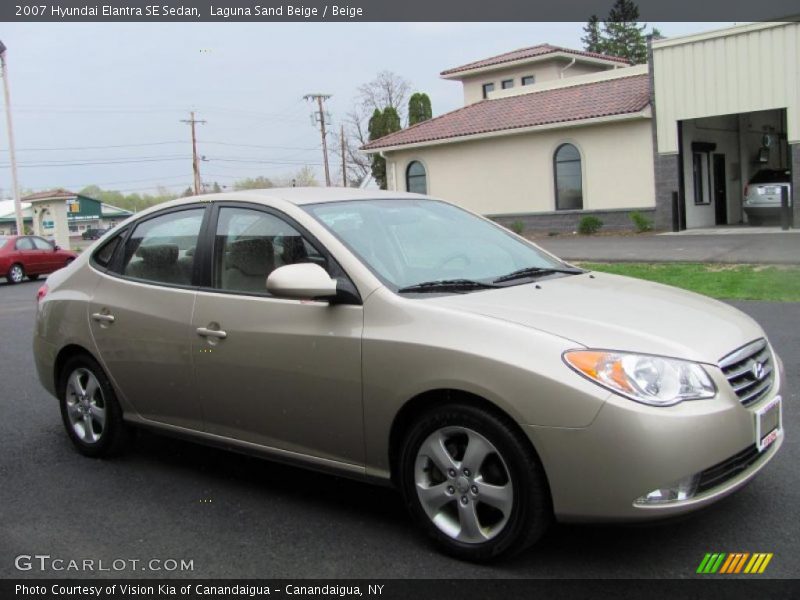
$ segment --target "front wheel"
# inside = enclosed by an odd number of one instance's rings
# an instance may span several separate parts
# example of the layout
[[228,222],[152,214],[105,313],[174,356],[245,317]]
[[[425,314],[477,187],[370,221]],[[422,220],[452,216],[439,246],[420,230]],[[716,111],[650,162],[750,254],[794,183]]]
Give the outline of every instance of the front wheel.
[[128,435],[127,427],[122,418],[122,412],[110,382],[100,366],[95,360],[87,355],[78,355],[67,360],[60,374],[58,392],[63,423],[70,439],[76,448],[81,454],[92,457],[103,457],[118,453],[123,447]]
[[425,414],[410,428],[402,447],[399,465],[399,478],[405,501],[411,513],[444,552],[465,560],[483,561],[522,550],[541,538],[551,519],[552,511],[548,487],[541,464],[527,441],[512,423],[483,408],[467,405],[452,404],[443,406]]

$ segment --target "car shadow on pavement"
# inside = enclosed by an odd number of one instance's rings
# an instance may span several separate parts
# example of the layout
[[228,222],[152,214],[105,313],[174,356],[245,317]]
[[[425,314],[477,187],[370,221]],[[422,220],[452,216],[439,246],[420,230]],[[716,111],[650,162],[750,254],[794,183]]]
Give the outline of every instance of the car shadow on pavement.
[[[468,566],[438,553],[407,516],[400,494],[394,489],[272,462],[141,430],[137,432],[128,460],[157,464],[167,470],[181,472],[206,487],[239,494],[256,494],[265,507],[286,501],[295,509],[314,515],[324,514],[336,521],[352,519],[394,540],[395,552],[421,554],[436,563]],[[690,568],[695,553],[690,551],[685,558],[688,571],[681,568],[668,574],[668,564],[684,558],[675,556],[676,548],[687,547],[692,550],[703,533],[725,526],[724,505],[741,501],[735,497],[698,513],[648,524],[554,524],[542,540],[532,548],[516,556],[485,565],[469,565],[472,576],[511,577],[628,577],[635,573],[640,577],[686,576],[693,572]],[[438,577],[435,572],[419,576]]]

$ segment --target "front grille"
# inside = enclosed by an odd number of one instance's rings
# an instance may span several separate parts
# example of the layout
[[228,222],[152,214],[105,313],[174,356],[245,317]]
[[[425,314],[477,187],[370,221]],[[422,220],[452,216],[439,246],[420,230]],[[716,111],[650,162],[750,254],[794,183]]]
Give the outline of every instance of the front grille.
[[737,350],[720,360],[719,366],[734,391],[744,406],[748,406],[760,400],[769,392],[775,377],[774,361],[766,340],[760,339]]
[[753,465],[761,456],[756,446],[752,445],[726,460],[701,472],[696,493],[701,493],[721,485],[733,478]]

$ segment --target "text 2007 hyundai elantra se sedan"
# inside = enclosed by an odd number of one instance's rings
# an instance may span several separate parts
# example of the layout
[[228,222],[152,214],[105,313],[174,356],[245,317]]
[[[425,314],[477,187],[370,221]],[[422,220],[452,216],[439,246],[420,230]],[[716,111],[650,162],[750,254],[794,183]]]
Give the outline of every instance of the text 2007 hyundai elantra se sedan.
[[550,520],[639,520],[670,516],[706,506],[744,485],[775,455],[783,440],[781,413],[782,363],[753,319],[724,304],[667,286],[577,269],[489,221],[447,203],[418,195],[390,192],[295,188],[213,195],[174,201],[135,215],[50,278],[39,292],[34,351],[42,384],[59,399],[65,428],[80,453],[100,457],[120,449],[132,424],[316,469],[398,485],[413,516],[444,550],[476,561],[519,550],[539,539]]

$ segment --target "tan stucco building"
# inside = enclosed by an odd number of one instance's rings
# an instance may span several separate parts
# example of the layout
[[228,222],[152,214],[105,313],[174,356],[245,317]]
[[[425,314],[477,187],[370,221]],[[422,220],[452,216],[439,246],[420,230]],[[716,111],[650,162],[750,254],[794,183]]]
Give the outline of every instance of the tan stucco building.
[[444,71],[441,77],[463,83],[464,107],[369,143],[364,150],[387,158],[387,188],[423,192],[453,201],[503,222],[522,221],[528,229],[571,230],[585,214],[598,214],[607,229],[631,227],[630,212],[639,211],[662,229],[702,227],[746,222],[742,207],[743,189],[751,175],[763,167],[793,169],[796,195],[798,171],[798,110],[800,94],[800,24],[790,22],[749,25],[652,43],[649,65],[632,66],[619,58],[544,45],[518,50]]

